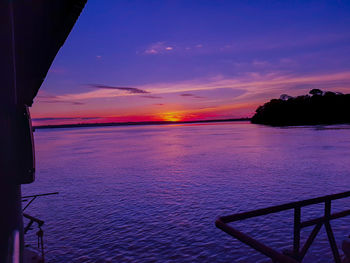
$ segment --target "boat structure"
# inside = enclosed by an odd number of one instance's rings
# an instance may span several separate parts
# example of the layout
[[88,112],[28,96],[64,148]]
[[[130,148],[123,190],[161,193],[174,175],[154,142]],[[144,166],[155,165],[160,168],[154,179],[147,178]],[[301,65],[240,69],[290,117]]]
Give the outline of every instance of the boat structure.
[[[0,220],[0,262],[13,263],[24,263],[24,235],[36,222],[39,226],[38,235],[40,242],[41,228],[43,221],[27,214],[22,212],[22,204],[21,185],[35,182],[35,157],[32,126],[29,109],[43,82],[56,55],[68,36],[85,5],[87,0],[1,0],[0,5],[0,70],[1,74],[0,133],[0,208],[1,213]],[[23,217],[31,222],[30,226],[24,227]],[[39,255],[38,260],[44,261]]]
[[24,227],[23,232],[25,236],[30,230],[34,230],[33,225],[36,224],[37,226],[36,237],[37,235],[37,247],[35,248],[28,246],[30,245],[25,245],[23,258],[25,263],[45,262],[45,257],[44,236],[44,232],[42,228],[44,221],[25,212],[25,211],[37,198],[46,196],[55,195],[59,192],[52,192],[54,193],[35,194],[37,195],[22,196],[23,208],[22,208],[24,223]]
[[[337,219],[350,215],[350,209],[332,213],[331,209],[332,203],[340,199],[350,199],[350,191],[340,193],[299,201],[284,204],[231,215],[223,216],[219,217],[215,223],[217,227],[231,236],[244,243],[272,260],[272,262],[289,263],[298,263],[302,262],[312,244],[323,226],[324,226],[335,263],[350,263],[350,237],[344,237],[342,244],[343,256],[340,255],[331,225],[331,221]],[[232,226],[235,222],[268,215],[272,215],[286,211],[293,211],[294,215],[293,222],[293,232],[292,249],[289,250],[279,251],[266,245],[254,238],[238,230]],[[306,210],[309,206],[323,205],[323,216],[306,220],[302,220],[302,210]],[[306,228],[313,228],[303,245],[301,239],[302,230]]]

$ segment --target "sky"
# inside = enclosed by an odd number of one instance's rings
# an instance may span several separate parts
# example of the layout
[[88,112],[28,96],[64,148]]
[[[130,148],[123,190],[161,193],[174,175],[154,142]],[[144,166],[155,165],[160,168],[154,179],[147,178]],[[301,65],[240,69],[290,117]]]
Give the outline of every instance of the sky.
[[329,1],[295,1],[173,0],[89,0],[66,42],[59,52],[34,102],[31,112],[34,125],[76,123],[143,121],[173,121],[219,119],[251,117],[259,105],[282,94],[294,96],[306,94],[311,88],[350,93],[350,1],[335,0]]

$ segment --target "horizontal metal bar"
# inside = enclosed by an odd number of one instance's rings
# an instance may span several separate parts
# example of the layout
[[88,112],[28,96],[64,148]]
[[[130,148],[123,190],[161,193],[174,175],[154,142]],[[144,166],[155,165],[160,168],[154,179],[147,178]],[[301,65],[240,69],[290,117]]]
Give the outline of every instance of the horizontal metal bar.
[[296,208],[297,207],[302,207],[315,204],[322,203],[328,201],[344,198],[350,196],[350,191],[346,191],[348,192],[344,192],[336,194],[328,195],[320,197],[304,200],[280,205],[268,207],[267,208],[259,209],[247,212],[239,213],[227,216],[223,216],[219,219],[225,223],[227,223],[237,221],[268,214],[275,213],[287,210]]
[[332,220],[343,217],[348,216],[350,215],[350,210],[345,210],[345,211],[334,213],[329,216],[329,219],[325,218],[326,217],[321,217],[302,222],[300,226],[302,228],[303,228],[318,224],[319,223],[323,223],[327,221]]
[[50,193],[47,193],[34,195],[24,196],[23,195],[22,199],[27,198],[35,197],[42,196],[55,195],[60,193],[58,192],[54,192]]
[[217,227],[225,232],[230,235],[234,237],[240,241],[246,244],[259,252],[270,258],[275,262],[292,263],[297,263],[297,261],[285,255],[284,255],[269,247],[241,232],[233,228],[225,223],[219,218],[215,221],[216,227]]

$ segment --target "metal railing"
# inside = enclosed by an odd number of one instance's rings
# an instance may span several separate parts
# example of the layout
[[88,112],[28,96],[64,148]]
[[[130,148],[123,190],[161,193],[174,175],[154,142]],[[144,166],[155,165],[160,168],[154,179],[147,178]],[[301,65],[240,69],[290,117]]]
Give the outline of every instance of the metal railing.
[[57,192],[53,192],[51,193],[39,194],[35,195],[23,196],[22,198],[22,202],[28,202],[22,210],[23,211],[25,211],[28,206],[38,197],[52,195],[56,195],[60,193]]
[[[32,229],[32,226],[35,222],[38,226],[38,230],[39,229],[36,233],[36,234],[38,238],[38,250],[40,250],[41,254],[41,262],[44,262],[45,260],[44,246],[43,237],[44,233],[41,227],[42,227],[44,223],[45,222],[37,218],[26,213],[23,213],[23,216],[25,218],[29,220],[28,224],[24,227],[24,234],[25,234],[30,230]],[[49,193],[33,195],[25,196],[22,197],[22,202],[27,202],[27,203],[22,210],[22,212],[24,212],[29,206],[33,201],[39,197],[58,194],[58,192],[52,192],[54,193]]]
[[[346,210],[331,214],[331,202],[334,200],[350,197],[350,191],[346,192],[319,197],[265,208],[226,216],[219,217],[215,223],[217,227],[232,236],[268,257],[274,262],[292,263],[301,262],[305,256],[307,252],[321,228],[324,224],[334,259],[334,262],[341,263],[341,259],[335,240],[333,232],[329,221],[350,215],[350,210]],[[294,211],[293,251],[281,253],[267,246],[253,238],[241,232],[229,225],[230,223],[251,218],[293,209]],[[307,206],[318,204],[324,203],[324,216],[301,222],[301,208]],[[315,226],[302,247],[301,248],[300,235],[302,229],[310,226]]]

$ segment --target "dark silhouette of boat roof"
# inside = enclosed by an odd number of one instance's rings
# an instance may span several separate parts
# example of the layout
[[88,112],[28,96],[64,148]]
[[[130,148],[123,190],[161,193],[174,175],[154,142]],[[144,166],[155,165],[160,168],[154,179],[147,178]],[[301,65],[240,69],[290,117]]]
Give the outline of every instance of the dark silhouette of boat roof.
[[[10,49],[14,48],[11,53],[14,64],[11,70],[15,71],[15,83],[17,102],[19,105],[23,104],[31,106],[34,98],[46,76],[49,69],[56,55],[68,36],[83,8],[87,0],[17,0],[15,1],[2,1],[0,10],[0,21],[2,25],[1,32],[2,38],[0,48],[5,52]],[[1,60],[5,65],[1,65],[0,70],[8,66],[7,60]],[[6,77],[11,77],[10,74]]]

